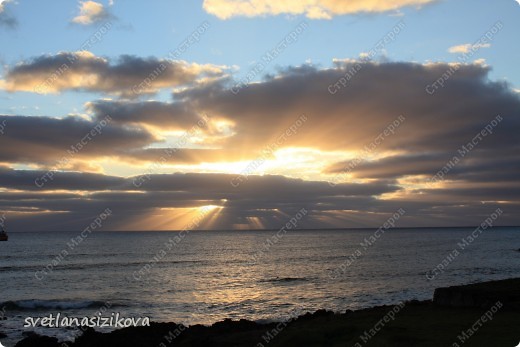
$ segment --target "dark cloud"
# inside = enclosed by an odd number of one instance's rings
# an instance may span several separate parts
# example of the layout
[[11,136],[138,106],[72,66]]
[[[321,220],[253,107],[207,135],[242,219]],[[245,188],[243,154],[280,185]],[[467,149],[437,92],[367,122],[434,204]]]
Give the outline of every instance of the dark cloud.
[[[520,108],[520,100],[507,84],[488,81],[489,68],[481,65],[458,65],[458,69],[445,84],[432,95],[428,91],[433,83],[454,65],[439,63],[423,65],[412,63],[365,63],[353,61],[338,61],[333,69],[320,69],[310,66],[284,69],[278,76],[248,86],[235,95],[232,82],[221,81],[175,93],[174,102],[137,102],[101,101],[92,104],[91,109],[99,118],[106,112],[113,113],[118,121],[129,124],[146,124],[174,128],[187,127],[196,122],[198,115],[206,113],[232,122],[234,135],[224,139],[223,148],[241,148],[244,152],[255,153],[272,143],[304,113],[308,121],[298,129],[298,134],[287,139],[283,146],[310,146],[323,150],[345,150],[361,152],[370,145],[402,114],[404,121],[370,153],[402,152],[376,161],[362,163],[368,158],[361,157],[361,163],[355,166],[351,173],[360,178],[395,178],[411,175],[434,175],[466,145],[487,126],[491,131],[477,142],[476,148],[450,173],[453,178],[462,179],[467,175],[477,179],[478,173],[490,169],[489,163],[496,160],[496,153],[507,160],[496,164],[508,170],[515,169],[506,162],[518,162],[520,143],[517,139],[520,123],[517,112]],[[342,172],[352,161],[339,161],[331,167],[324,168],[324,172]],[[489,124],[498,117],[502,120],[490,128]],[[345,86],[337,82],[346,76],[348,80]],[[490,174],[508,174],[503,172],[497,173],[492,164]]]
[[[493,82],[488,79],[489,68],[476,64],[459,66],[442,87],[429,94],[428,87],[453,66],[449,64],[385,63],[338,61],[333,68],[321,69],[311,66],[284,69],[277,75],[242,88],[238,94],[233,92],[234,81],[221,79],[193,85],[175,93],[171,102],[121,101],[95,101],[86,106],[96,120],[87,121],[76,118],[55,119],[28,117],[7,117],[9,124],[1,138],[0,161],[7,163],[42,163],[58,157],[109,113],[113,120],[105,133],[92,141],[80,154],[85,160],[111,156],[127,164],[142,165],[164,159],[165,164],[223,162],[255,159],[268,146],[272,146],[303,114],[307,118],[278,148],[310,148],[332,158],[321,169],[323,181],[303,180],[279,176],[244,176],[199,173],[150,175],[126,178],[75,172],[59,172],[40,189],[33,182],[45,171],[14,171],[7,168],[0,173],[0,181],[6,191],[17,189],[26,194],[37,191],[49,193],[50,199],[4,199],[1,206],[8,212],[34,208],[43,212],[30,220],[47,221],[50,230],[60,221],[68,220],[61,228],[76,226],[74,219],[83,220],[107,207],[117,209],[117,216],[107,228],[123,229],[129,225],[171,218],[176,214],[167,209],[190,208],[207,205],[222,206],[212,227],[227,228],[250,226],[277,227],[304,206],[311,212],[305,227],[334,226],[376,226],[399,208],[406,210],[402,225],[474,225],[500,206],[505,212],[500,219],[500,225],[518,224],[520,220],[514,212],[520,200],[520,144],[518,140],[520,100],[507,84]],[[209,118],[197,134],[198,146],[189,141],[176,145],[172,155],[157,147],[159,140],[150,133],[150,129],[190,131],[206,114]],[[146,61],[132,58],[132,62],[110,67],[107,76],[127,76],[128,80],[102,89],[121,91],[136,79],[130,67]],[[354,155],[356,162],[339,182],[350,182],[330,185],[325,181],[335,174],[342,174],[353,161]],[[428,181],[455,158],[459,160],[432,184]],[[33,228],[14,212],[20,228]],[[74,192],[75,196],[55,197],[56,191]],[[107,63],[97,57],[89,63],[101,65],[100,70]],[[162,228],[170,225],[166,222],[161,226],[145,223],[144,228]],[[459,150],[470,143],[475,147],[461,155]],[[400,124],[389,132],[389,126],[401,117]],[[382,141],[367,152],[379,137]]]
[[[309,216],[299,227],[374,226],[374,223],[382,223],[400,208],[406,212],[399,226],[460,225],[473,225],[500,206],[504,212],[499,224],[506,225],[514,223],[516,217],[514,212],[520,204],[474,203],[475,199],[481,199],[495,196],[492,189],[483,189],[478,193],[469,189],[460,189],[453,193],[447,190],[436,190],[429,194],[414,194],[398,200],[380,199],[381,194],[397,192],[401,189],[390,181],[376,181],[363,184],[340,184],[334,187],[325,182],[307,181],[279,176],[250,176],[248,180],[238,187],[234,187],[229,183],[237,176],[224,174],[174,174],[152,175],[137,187],[133,183],[142,181],[137,177],[124,178],[104,175],[67,172],[59,172],[43,187],[39,188],[33,183],[46,172],[2,169],[0,173],[0,186],[5,189],[15,189],[20,190],[0,196],[0,211],[5,211],[10,227],[19,230],[77,230],[85,227],[100,213],[109,207],[115,214],[104,224],[105,229],[129,229],[153,227],[167,228],[175,217],[175,209],[193,209],[208,205],[220,206],[217,219],[208,227],[220,229],[228,229],[256,220],[265,228],[278,228],[302,208],[309,210]],[[500,189],[499,196],[510,198],[518,195],[518,187],[508,192],[504,189]]]
[[[519,98],[507,84],[490,82],[487,78],[489,69],[480,65],[460,65],[458,71],[433,95],[427,94],[426,87],[430,85],[452,66],[441,63],[425,65],[412,63],[373,63],[349,61],[336,63],[335,68],[320,70],[311,66],[284,69],[278,76],[244,87],[237,96],[233,92],[233,82],[222,80],[174,93],[174,102],[138,102],[100,101],[90,104],[90,110],[99,116],[107,113],[114,114],[115,120],[126,123],[139,123],[171,128],[187,127],[194,124],[204,114],[231,122],[234,135],[226,138],[228,146],[244,146],[249,150],[270,144],[302,115],[308,116],[308,122],[298,130],[299,135],[290,138],[286,145],[307,146],[310,142],[315,147],[326,150],[360,149],[369,144],[401,115],[406,119],[395,135],[390,137],[379,146],[378,150],[407,150],[412,147],[422,153],[456,150],[465,141],[469,141],[499,114],[504,120],[496,130],[501,135],[485,138],[486,146],[502,147],[504,136],[513,138],[520,124],[516,112],[520,106]],[[344,86],[336,82],[351,73],[353,68],[357,71]]]
[[106,58],[98,57],[87,51],[79,52],[61,52],[55,55],[44,55],[25,62],[20,63],[8,69],[4,81],[0,81],[0,86],[7,91],[26,91],[44,94],[72,90],[109,93],[129,97],[137,97],[142,94],[154,93],[163,88],[170,88],[181,85],[194,83],[199,79],[219,77],[223,75],[223,67],[208,64],[203,65],[181,61],[175,61],[153,58],[143,58],[126,55],[121,56],[114,64]]
[[[71,226],[73,216],[83,221],[85,216],[91,215],[108,207],[119,212],[113,223],[122,225],[136,214],[159,213],[161,208],[195,208],[206,205],[214,205],[223,207],[222,212],[227,217],[219,222],[220,228],[231,228],[240,221],[249,218],[261,218],[266,226],[276,227],[276,221],[290,216],[302,208],[316,206],[320,209],[333,211],[362,208],[375,199],[373,197],[400,189],[389,182],[374,182],[370,184],[341,184],[334,187],[325,182],[306,181],[278,176],[251,176],[239,186],[234,186],[230,183],[238,176],[226,174],[176,174],[150,175],[145,181],[140,177],[123,178],[104,175],[68,172],[57,172],[41,186],[35,183],[47,174],[43,171],[27,171],[4,169],[0,171],[0,187],[11,190],[15,189],[20,191],[0,197],[0,210],[7,211],[14,220],[14,226],[29,228],[20,214],[30,212],[41,217],[28,215],[33,224],[35,219],[44,218],[49,224],[48,228],[55,228],[62,220],[67,228]],[[39,223],[31,225],[31,229],[47,228]],[[73,192],[67,194],[61,191]]]
[[0,27],[4,26],[5,27],[13,29],[13,28],[17,27],[18,23],[18,22],[15,18],[4,12],[0,12]]
[[117,122],[124,124],[145,124],[170,129],[187,129],[195,125],[199,121],[203,119],[201,115],[197,114],[194,110],[181,103],[172,104],[156,101],[135,102],[125,101],[99,100],[88,104],[87,109],[92,112],[100,119],[104,115],[108,114]]
[[[339,184],[331,187],[327,182],[302,180],[273,175],[242,177],[240,184],[233,184],[239,176],[231,174],[182,173],[168,174],[151,174],[145,179],[141,176],[126,178],[88,173],[57,171],[45,187],[38,187],[34,183],[36,179],[45,175],[46,171],[42,170],[14,170],[7,168],[0,168],[0,187],[8,189],[33,190],[37,191],[46,190],[86,190],[99,191],[104,190],[160,192],[189,192],[192,198],[224,199],[234,196],[250,197],[256,199],[264,197],[268,200],[272,200],[276,197],[283,199],[282,195],[288,199],[302,199],[306,196],[318,196],[322,195],[339,196],[371,196],[395,191],[400,189],[388,181],[374,182],[368,185],[360,184]],[[275,189],[265,190],[267,186]]]
[[76,160],[82,160],[114,156],[118,153],[146,146],[156,141],[155,137],[143,129],[139,128],[121,127],[112,124],[110,119],[106,115],[97,122],[84,120],[78,117],[67,117],[60,119],[46,117],[0,116],[0,124],[6,122],[4,133],[0,138],[0,162],[39,164],[65,169]]
[[[497,115],[501,115],[504,120],[500,127],[500,136],[490,137],[485,141],[501,145],[503,136],[513,137],[519,125],[517,111],[520,107],[520,100],[506,84],[492,83],[487,78],[489,69],[480,65],[461,65],[459,70],[447,81],[445,87],[431,95],[424,90],[450,68],[449,64],[381,63],[339,62],[335,68],[320,70],[310,66],[286,69],[274,78],[250,85],[235,96],[227,86],[220,84],[206,85],[199,88],[176,93],[175,97],[195,105],[198,111],[227,117],[237,122],[235,130],[237,135],[231,139],[235,145],[252,141],[267,142],[288,126],[301,114],[307,114],[309,121],[292,140],[290,144],[306,146],[309,142],[322,149],[344,149],[361,148],[371,142],[401,114],[407,119],[396,135],[391,137],[380,146],[379,150],[406,150],[411,147],[418,151],[452,150],[469,140]],[[353,68],[357,70],[344,87],[336,81],[348,74],[352,75]]]
[[133,150],[120,153],[119,156],[123,161],[141,163],[139,164],[154,163],[158,165],[175,164],[189,164],[210,163],[241,160],[255,160],[254,153],[244,154],[243,151],[230,149],[207,149],[185,148],[176,148],[149,148],[141,150]]
[[[340,173],[345,171],[358,178],[385,179],[396,179],[400,177],[412,175],[422,175],[433,177],[445,167],[447,172],[443,173],[443,179],[477,183],[496,182],[507,184],[518,181],[520,174],[520,164],[516,148],[509,148],[505,145],[499,155],[493,150],[477,148],[462,157],[458,151],[428,154],[430,153],[386,157],[379,160],[358,162],[354,160],[337,163],[328,168],[326,172]],[[459,161],[455,164],[454,156]]]
[[13,16],[10,14],[10,10],[6,5],[12,1],[9,0],[5,0],[0,3],[0,27],[6,27],[10,29],[13,29],[17,27],[18,23],[17,19]]
[[422,175],[433,174],[447,162],[450,158],[445,155],[424,153],[425,154],[416,154],[397,156],[386,157],[375,161],[367,161],[366,159],[359,162],[355,159],[353,160],[336,163],[327,169],[326,172],[335,173],[339,173],[347,171],[356,177],[375,178],[395,178],[407,175]]

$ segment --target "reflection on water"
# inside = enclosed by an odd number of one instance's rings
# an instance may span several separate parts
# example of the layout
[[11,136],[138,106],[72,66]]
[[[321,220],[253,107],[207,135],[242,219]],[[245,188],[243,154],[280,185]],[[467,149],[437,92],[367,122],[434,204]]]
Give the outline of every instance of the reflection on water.
[[[435,280],[429,282],[424,275],[437,265],[472,229],[435,229],[397,230],[388,232],[351,264],[334,280],[330,274],[347,261],[372,230],[330,231],[291,231],[253,263],[252,256],[274,232],[191,232],[179,243],[169,249],[165,245],[175,233],[143,232],[93,234],[74,250],[67,249],[67,243],[74,234],[64,233],[12,233],[9,242],[0,244],[0,275],[2,279],[2,302],[28,300],[38,303],[48,303],[38,309],[33,306],[22,308],[11,304],[5,315],[11,319],[2,323],[2,329],[10,332],[21,329],[20,321],[30,314],[41,316],[59,310],[48,305],[49,300],[68,302],[68,314],[86,315],[94,313],[97,307],[73,304],[87,302],[111,302],[113,310],[127,315],[148,316],[153,320],[208,324],[224,318],[279,319],[288,317],[296,311],[326,308],[340,311],[405,300],[430,298],[435,287],[520,276],[520,260],[520,230],[513,228],[496,228],[485,233],[469,247]],[[148,270],[136,279],[135,274],[148,264]],[[69,253],[58,261],[56,256],[66,249]],[[36,278],[35,273],[46,270],[41,281]],[[161,249],[167,251],[157,258]]]

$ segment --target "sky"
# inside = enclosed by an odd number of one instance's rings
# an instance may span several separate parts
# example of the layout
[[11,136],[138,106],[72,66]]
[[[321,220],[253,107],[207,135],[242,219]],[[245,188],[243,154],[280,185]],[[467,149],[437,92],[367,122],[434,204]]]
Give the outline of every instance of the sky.
[[520,4],[513,0],[484,1],[476,0],[304,0],[199,0],[189,1],[157,0],[152,3],[134,0],[65,1],[5,0],[0,2],[0,220],[11,231],[38,231],[83,230],[103,217],[96,230],[276,229],[293,220],[298,228],[340,228],[379,227],[401,210],[397,227],[477,226],[501,210],[493,225],[520,225],[520,81],[518,35],[520,27]]

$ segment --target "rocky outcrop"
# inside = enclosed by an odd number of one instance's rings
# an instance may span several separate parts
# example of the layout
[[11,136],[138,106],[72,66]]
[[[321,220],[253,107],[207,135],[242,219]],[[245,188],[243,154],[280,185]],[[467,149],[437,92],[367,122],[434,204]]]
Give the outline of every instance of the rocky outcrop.
[[[195,325],[187,327],[173,323],[152,323],[146,327],[133,327],[102,333],[89,328],[73,342],[60,343],[54,338],[36,335],[32,335],[19,342],[15,347],[162,347],[170,346],[187,347],[199,346],[212,347],[228,347],[264,346],[268,344],[273,347],[311,346],[350,346],[361,345],[360,336],[374,330],[374,324],[388,323],[376,335],[373,345],[390,346],[422,346],[426,342],[432,342],[426,345],[449,346],[461,331],[461,327],[470,326],[475,323],[475,317],[482,314],[482,307],[490,307],[500,301],[503,306],[484,331],[479,333],[479,344],[475,346],[512,346],[518,342],[517,326],[520,319],[520,279],[514,279],[436,289],[433,301],[410,301],[405,304],[393,320],[387,322],[382,319],[396,306],[381,306],[354,311],[349,310],[341,314],[323,310],[305,314],[286,322],[262,324],[246,320],[235,321],[227,319],[209,326]],[[467,314],[468,310],[475,314]],[[499,344],[497,338],[502,339]]]
[[53,337],[43,336],[36,334],[32,334],[32,335],[28,337],[17,343],[15,347],[32,347],[36,346],[41,347],[60,347],[60,345],[57,339]]
[[187,327],[173,323],[151,323],[150,326],[125,328],[106,333],[98,332],[91,328],[86,329],[74,342],[59,342],[54,338],[34,334],[17,343],[15,347],[130,347],[149,347],[186,345],[191,346],[227,346],[219,341],[222,336],[242,335],[253,341],[260,340],[262,335],[272,324],[265,325],[245,320],[235,321],[227,319],[209,326],[196,325]]
[[489,308],[500,301],[503,306],[512,309],[520,309],[520,279],[510,279],[506,280],[494,281],[461,286],[455,286],[435,289],[433,303],[438,306],[451,307],[458,307]]

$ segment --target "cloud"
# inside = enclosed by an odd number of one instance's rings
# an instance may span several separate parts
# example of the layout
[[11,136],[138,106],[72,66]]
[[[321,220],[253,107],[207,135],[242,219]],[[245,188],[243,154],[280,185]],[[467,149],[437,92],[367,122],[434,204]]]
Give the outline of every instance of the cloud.
[[182,132],[182,135],[178,142],[185,142],[185,145],[194,142],[207,145],[212,145],[224,142],[230,137],[234,135],[233,122],[224,117],[214,117],[200,112],[181,102],[171,103],[156,101],[99,100],[94,102],[91,102],[86,105],[88,112],[94,114],[97,119],[102,119],[106,114],[110,114],[114,122],[123,125],[134,125],[151,127],[156,132],[173,131]]
[[[84,162],[92,159],[115,156],[119,153],[134,149],[139,149],[157,141],[155,137],[143,129],[136,127],[120,127],[104,120],[100,122],[88,121],[78,117],[66,117],[61,119],[46,117],[0,116],[0,123],[6,124],[6,129],[0,139],[0,162],[31,164],[36,164],[57,170],[78,169],[82,163],[85,170]],[[81,149],[78,151],[74,150],[71,146]]]
[[488,43],[484,44],[474,44],[466,43],[468,44],[463,44],[450,47],[448,50],[449,53],[458,54],[469,53],[470,51],[474,51],[478,50],[482,48],[488,48],[492,46]]
[[[378,226],[397,210],[401,208],[407,212],[398,225],[403,226],[431,226],[432,221],[439,225],[470,225],[495,209],[497,204],[470,204],[474,200],[494,196],[493,189],[484,189],[477,191],[467,188],[456,189],[453,195],[447,190],[436,190],[433,194],[412,196],[398,201],[378,199],[381,194],[399,191],[399,187],[389,182],[372,182],[368,184],[346,183],[332,187],[325,182],[307,181],[277,176],[251,176],[248,183],[235,188],[228,184],[235,176],[223,174],[183,174],[151,175],[150,180],[140,187],[133,186],[134,177],[125,178],[113,176],[68,172],[57,172],[55,178],[41,189],[35,186],[34,181],[46,173],[42,171],[31,171],[0,169],[0,187],[7,189],[0,197],[0,210],[5,211],[12,229],[19,230],[82,230],[101,212],[108,208],[114,213],[103,225],[104,229],[113,230],[180,229],[194,217],[202,206],[218,206],[214,214],[203,221],[199,228],[224,229],[256,225],[266,228],[278,228],[303,207],[310,213],[301,223],[299,227],[364,226]],[[514,224],[515,216],[511,211],[517,211],[520,204],[514,200],[505,210],[499,224]],[[509,199],[514,198],[519,194],[518,187],[510,190],[498,189],[498,195]]]
[[[400,189],[388,181],[375,182],[370,185],[351,183],[340,184],[334,187],[325,182],[308,181],[276,175],[269,175],[261,176],[251,175],[249,183],[236,187],[229,183],[237,175],[229,174],[195,173],[152,174],[150,179],[137,186],[133,184],[136,177],[125,178],[100,174],[73,172],[57,172],[54,180],[41,188],[33,184],[35,180],[43,175],[46,171],[30,170],[14,170],[6,168],[0,168],[0,187],[10,189],[17,189],[29,191],[53,191],[60,190],[83,191],[119,191],[174,192],[191,200],[204,199],[218,200],[239,196],[243,199],[249,199],[253,197],[266,200],[274,199],[278,196],[279,203],[298,199],[312,200],[312,195],[341,196],[371,196],[395,191]],[[266,185],[276,189],[263,189]]]
[[256,153],[252,153],[244,154],[240,149],[210,149],[190,148],[175,147],[171,148],[150,148],[134,150],[129,150],[117,153],[118,157],[124,162],[129,162],[142,165],[152,162],[158,162],[162,165],[175,164],[192,164],[209,163],[230,162],[244,160],[254,160]]
[[[506,84],[490,82],[487,76],[490,68],[479,64],[456,65],[457,71],[434,96],[427,93],[426,88],[454,66],[446,63],[421,64],[411,63],[371,63],[351,61],[339,63],[332,69],[317,69],[311,66],[285,69],[277,76],[249,86],[237,96],[232,93],[229,84],[220,82],[176,93],[174,102],[148,108],[146,113],[142,104],[127,105],[126,112],[145,122],[153,120],[154,108],[169,110],[171,119],[162,121],[166,124],[176,121],[175,115],[206,113],[232,121],[235,134],[223,141],[223,148],[242,148],[246,152],[255,153],[272,144],[302,114],[307,115],[309,121],[283,143],[284,147],[311,147],[323,151],[349,151],[355,158],[362,156],[364,147],[372,142],[401,114],[406,119],[393,136],[382,142],[372,154],[382,159],[361,158],[366,162],[355,167],[351,174],[358,179],[405,179],[411,176],[423,176],[423,180],[432,177],[456,154],[458,149],[472,140],[485,126],[499,114],[503,120],[472,152],[467,159],[448,175],[449,179],[462,182],[470,180],[478,192],[479,184],[493,179],[494,174],[507,179],[520,174],[518,167],[494,160],[497,152],[509,161],[517,162],[520,145],[516,139],[520,124],[516,111],[520,106],[519,98]],[[324,173],[340,173],[351,161],[339,161],[331,167],[322,169]],[[356,65],[358,71],[344,87],[335,82],[349,74]],[[495,172],[497,167],[504,168],[502,173]]]
[[0,14],[5,11],[5,4],[9,1],[7,0],[0,0]]
[[[368,179],[396,179],[411,176],[424,176],[431,178],[452,160],[455,155],[460,156],[457,151],[447,151],[443,152],[418,154],[407,154],[391,156],[371,161],[365,160],[353,166],[353,161],[347,161],[336,163],[327,169],[328,172],[341,173],[347,168],[351,168],[348,172],[354,177]],[[520,175],[520,166],[514,163],[518,158],[516,152],[520,149],[516,144],[511,148],[504,147],[496,150],[501,152],[501,156],[496,158],[495,151],[482,144],[482,148],[478,148],[468,155],[468,160],[462,160],[455,166],[450,168],[445,178],[452,182],[478,184],[487,184],[492,183],[496,185],[509,186],[517,184],[517,179]]]
[[[81,227],[77,223],[113,206],[117,216],[107,228],[122,229],[138,225],[143,228],[175,228],[180,214],[189,214],[206,205],[217,206],[218,216],[203,226],[213,228],[276,227],[303,206],[310,211],[305,227],[342,226],[376,226],[399,208],[407,210],[403,225],[470,225],[500,206],[506,213],[500,220],[501,224],[518,224],[520,220],[514,214],[520,202],[520,141],[519,95],[508,84],[489,80],[489,66],[474,64],[344,61],[336,60],[333,66],[324,68],[306,65],[281,69],[277,74],[243,88],[237,95],[232,92],[236,82],[223,78],[204,83],[188,85],[173,92],[171,101],[101,100],[90,102],[86,107],[93,120],[68,117],[61,119],[14,116],[0,117],[7,122],[4,133],[0,138],[0,162],[5,166],[0,176],[0,185],[11,198],[0,199],[0,208],[10,212],[20,228],[52,228],[61,220],[64,228]],[[46,170],[23,171],[10,169],[21,164],[47,168],[108,114],[112,120],[105,130],[78,154],[75,172],[68,167],[56,173],[55,178],[41,189],[33,181]],[[210,119],[193,141],[177,143],[174,155],[164,160],[169,166],[149,171],[148,165],[163,157],[164,147],[177,142],[157,136],[170,132],[177,134],[188,131],[205,115]],[[94,163],[102,158],[114,158],[118,166],[140,168],[147,178],[134,185],[135,177],[97,174],[79,166]],[[502,119],[447,173],[444,180],[432,185],[427,182],[498,116]],[[238,172],[259,156],[260,171],[268,173],[262,176],[215,173],[230,171],[238,161]],[[362,159],[335,186],[327,182],[358,158]],[[277,146],[278,141],[303,113],[308,119]],[[433,95],[427,91],[447,71],[453,71]],[[381,135],[400,115],[403,123],[386,136]],[[378,138],[383,139],[368,155],[365,149]],[[235,188],[230,182],[240,176],[244,182]],[[31,198],[38,192],[47,196],[41,199]],[[301,169],[299,165],[307,165],[313,170]],[[13,194],[26,194],[16,200]]]
[[[0,210],[6,211],[15,228],[46,230],[46,224],[51,230],[59,224],[58,229],[81,228],[81,222],[107,208],[115,211],[113,228],[132,229],[136,219],[150,220],[150,215],[161,214],[157,219],[167,227],[175,224],[168,224],[162,209],[177,209],[196,209],[206,205],[223,206],[218,223],[212,228],[230,228],[256,218],[261,219],[264,227],[277,227],[279,223],[304,207],[311,209],[315,206],[317,212],[325,208],[316,201],[327,204],[327,210],[346,209],[358,209],[374,200],[373,196],[395,191],[397,187],[389,183],[355,184],[341,184],[333,188],[325,182],[306,181],[278,176],[251,176],[249,183],[235,188],[229,182],[236,176],[223,174],[183,174],[151,175],[149,180],[137,188],[134,184],[136,177],[125,178],[105,175],[68,172],[56,172],[54,178],[40,189],[34,182],[44,175],[45,171],[29,171],[5,169],[0,169],[0,187],[10,190],[18,189],[0,197]],[[34,224],[37,219],[43,219],[45,223]],[[61,191],[72,192],[67,195]]]
[[[378,145],[377,152],[389,158],[397,152],[403,159],[416,160],[410,148],[420,152],[423,160],[438,165],[449,159],[460,146],[470,140],[498,114],[505,120],[494,130],[501,135],[487,137],[475,153],[486,150],[506,153],[518,147],[509,145],[504,149],[504,140],[516,145],[515,132],[520,124],[515,112],[520,107],[518,95],[507,85],[488,81],[489,68],[478,64],[456,65],[458,69],[435,95],[428,94],[425,88],[454,66],[446,63],[419,64],[415,63],[377,63],[350,61],[338,62],[332,68],[320,69],[310,66],[284,69],[276,76],[249,86],[236,95],[231,92],[233,81],[220,79],[216,82],[196,85],[174,93],[174,100],[170,102],[153,101],[99,100],[87,104],[87,110],[98,121],[108,114],[112,120],[112,126],[122,129],[126,127],[140,128],[149,126],[162,131],[187,132],[207,116],[209,120],[197,129],[198,148],[189,148],[194,143],[188,140],[181,144],[178,157],[181,162],[196,161],[205,162],[211,154],[221,158],[226,155],[238,160],[236,149],[240,148],[243,154],[241,159],[249,160],[274,143],[303,114],[309,119],[298,130],[296,135],[286,137],[281,148],[295,148],[310,147],[324,152],[347,151],[354,154],[360,152],[400,115],[406,119],[395,135]],[[103,75],[110,87],[96,86],[104,90],[123,89],[115,75],[132,79],[132,71],[121,66],[148,64],[153,58],[146,60],[132,58],[132,64],[124,62],[111,67],[102,58],[91,58],[103,68],[88,66],[82,71],[109,69]],[[121,155],[129,159],[133,154],[139,162],[153,157],[159,149],[144,149],[142,143],[136,141],[126,152],[110,151],[113,155]],[[34,75],[34,71],[22,65],[9,72],[18,78],[21,74]],[[338,81],[354,68],[359,70],[343,87]],[[32,64],[39,69],[49,60]],[[347,162],[339,158],[336,165],[340,167]],[[401,170],[399,175],[405,175],[404,166],[396,164]],[[335,171],[330,168],[323,168],[324,172]]]
[[199,121],[203,119],[203,115],[198,113],[181,103],[166,103],[158,101],[140,101],[136,102],[120,100],[121,101],[111,100],[99,100],[87,104],[87,110],[100,118],[109,113],[114,121],[123,124],[143,124],[150,125],[167,129],[181,130],[190,128]]
[[[191,128],[198,130],[190,132],[190,137],[182,138],[174,143],[175,147],[159,147],[149,148],[151,144],[159,145],[164,141],[140,126],[142,123],[120,122],[116,109],[98,109],[98,116],[93,121],[74,116],[60,118],[17,116],[0,116],[0,124],[5,124],[5,129],[0,139],[0,163],[34,165],[53,170],[69,170],[92,172],[100,170],[99,166],[95,164],[96,160],[111,158],[132,165],[145,165],[159,161],[163,164],[195,164],[234,160],[244,160],[244,154],[238,149],[221,149],[185,148],[192,145],[192,137],[208,139],[215,135],[212,130],[211,122],[206,120],[203,127],[197,126],[197,119],[192,123],[187,120],[182,125],[188,133]],[[114,110],[114,113],[100,113],[108,110]],[[73,147],[81,149],[77,152]],[[44,133],[40,129],[47,129]]]
[[349,1],[339,0],[307,0],[303,1],[295,0],[284,1],[262,0],[204,0],[203,7],[205,11],[216,16],[221,19],[227,19],[237,16],[244,16],[249,17],[284,14],[303,15],[312,19],[329,19],[335,16],[340,15],[360,13],[377,13],[397,10],[406,6],[415,6],[419,7],[431,3],[435,2],[435,0],[402,0],[390,1],[356,0]]
[[88,51],[63,52],[53,55],[43,55],[18,64],[8,70],[5,76],[5,80],[0,80],[0,88],[10,92],[21,91],[34,92],[44,94],[72,90],[107,93],[130,97],[137,97],[142,94],[155,93],[161,89],[193,83],[201,80],[222,77],[225,67],[208,64],[203,65],[181,61],[172,61],[155,58],[143,58],[126,55],[120,56],[114,64],[108,59],[96,56]]
[[[374,139],[391,123],[402,114],[406,119],[398,134],[379,146],[379,151],[406,151],[411,147],[419,151],[456,150],[465,139],[470,138],[498,114],[502,115],[508,124],[500,129],[502,135],[514,139],[513,129],[518,125],[516,111],[520,106],[518,98],[507,85],[490,82],[487,77],[490,68],[478,64],[456,65],[458,69],[435,95],[428,94],[426,88],[454,66],[444,63],[423,64],[411,63],[375,63],[351,61],[337,63],[334,68],[320,69],[310,66],[284,69],[278,75],[259,83],[251,84],[235,96],[231,91],[232,86],[219,83],[204,86],[175,93],[175,99],[180,101],[181,105],[191,105],[192,112],[205,112],[215,117],[222,117],[234,122],[235,135],[228,139],[228,145],[249,148],[251,144],[266,146],[286,130],[302,113],[308,116],[308,122],[298,130],[298,136],[290,136],[285,146],[311,146],[323,150],[361,150]],[[503,145],[502,139],[493,136],[487,143]],[[338,82],[342,78],[346,81],[345,86]],[[460,100],[472,100],[465,104]],[[345,76],[351,76],[347,82]]]
[[[426,89],[455,65],[444,63],[421,64],[413,63],[376,63],[338,60],[333,68],[320,69],[310,66],[285,69],[276,76],[248,86],[237,95],[232,93],[233,82],[223,80],[175,92],[173,102],[98,101],[89,104],[89,109],[98,119],[105,114],[112,114],[115,121],[122,125],[149,125],[166,129],[187,130],[204,114],[231,124],[232,135],[221,138],[216,149],[195,151],[186,149],[180,157],[184,161],[208,161],[207,156],[218,155],[219,159],[229,154],[229,160],[250,160],[272,145],[303,113],[308,119],[294,136],[286,137],[281,148],[312,148],[327,153],[347,151],[352,159],[344,160],[338,159],[335,164],[322,168],[324,173],[340,173],[353,158],[361,157],[365,147],[371,143],[393,122],[401,115],[406,119],[393,135],[382,142],[371,155],[379,159],[361,158],[372,162],[358,164],[352,174],[358,178],[389,178],[396,179],[412,175],[433,175],[449,161],[461,146],[467,143],[499,114],[503,119],[491,136],[486,137],[472,153],[472,160],[460,165],[452,174],[452,178],[463,179],[471,172],[473,177],[485,167],[481,165],[489,161],[495,152],[514,157],[520,148],[516,136],[520,123],[515,110],[520,108],[519,96],[507,85],[488,80],[489,67],[478,64],[456,65],[457,70],[435,95],[430,95]],[[132,152],[141,160],[155,156],[157,149]],[[351,73],[354,68],[357,72],[344,87],[338,81]],[[237,157],[237,148],[242,149],[242,157]]]
[[105,21],[110,18],[113,17],[102,4],[94,1],[79,1],[79,7],[80,11],[78,15],[72,19],[72,22],[77,24],[84,25],[90,25]]
[[18,20],[17,22],[16,18],[11,15],[6,11],[6,7],[5,5],[10,2],[12,1],[10,0],[2,0],[4,1],[0,1],[0,26],[4,26],[10,28],[15,28],[18,24]]

